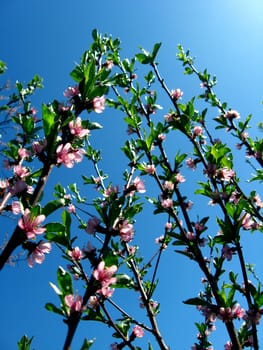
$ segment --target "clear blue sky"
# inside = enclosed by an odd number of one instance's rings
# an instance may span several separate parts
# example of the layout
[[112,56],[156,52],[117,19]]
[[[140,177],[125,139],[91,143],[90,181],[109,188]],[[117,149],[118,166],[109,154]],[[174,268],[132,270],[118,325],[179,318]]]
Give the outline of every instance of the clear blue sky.
[[[208,0],[198,1],[190,0],[178,1],[174,0],[94,1],[58,1],[15,0],[1,2],[0,28],[1,40],[0,59],[6,62],[9,68],[6,77],[12,80],[28,81],[36,72],[44,78],[44,89],[36,95],[39,101],[49,102],[54,99],[62,99],[64,90],[71,82],[69,73],[91,41],[90,33],[93,28],[120,38],[122,42],[123,55],[128,57],[137,52],[140,46],[150,49],[155,42],[163,42],[159,57],[160,68],[171,88],[180,87],[184,92],[185,99],[190,97],[198,91],[198,82],[188,77],[183,77],[181,66],[175,59],[177,43],[180,43],[197,58],[197,66],[207,69],[218,77],[217,91],[222,100],[226,100],[232,108],[238,109],[242,116],[253,113],[254,117],[252,125],[256,128],[256,124],[262,120],[263,78],[263,45],[262,41],[263,19],[263,5],[261,0]],[[47,301],[58,302],[47,281],[55,281],[57,264],[61,262],[54,252],[46,260],[45,264],[31,269],[22,261],[15,268],[7,267],[1,273],[0,306],[0,348],[4,350],[14,350],[18,339],[25,333],[35,337],[33,346],[36,350],[61,349],[67,330],[60,317],[45,311],[44,305]],[[196,329],[192,324],[199,319],[199,314],[193,308],[182,305],[181,300],[195,295],[200,289],[199,281],[201,277],[192,263],[181,257],[176,257],[171,249],[167,254],[167,261],[173,264],[168,267],[163,263],[161,267],[162,282],[158,294],[167,296],[161,300],[160,327],[172,349],[189,349],[195,340]],[[93,350],[107,350],[111,341],[110,332],[104,328],[91,327],[89,323],[81,323],[71,350],[78,350],[84,338],[97,338]],[[137,228],[137,232],[147,234],[147,242],[152,242],[159,234],[155,228],[156,223],[146,225],[141,221],[141,226]],[[112,144],[111,137],[126,129],[122,128],[111,130],[100,140],[102,148]],[[116,178],[121,178],[121,174],[111,160],[107,163],[110,152],[106,152],[105,163],[108,173],[112,172]],[[215,349],[222,349],[227,335],[219,332],[213,336]],[[110,111],[97,119],[110,128],[113,116]],[[260,255],[259,248],[255,247],[248,252],[251,259]],[[1,234],[10,233],[8,225]],[[76,181],[69,178],[64,183]],[[117,148],[110,151],[115,154]],[[175,311],[171,312],[171,303]],[[112,145],[118,146],[117,142]]]

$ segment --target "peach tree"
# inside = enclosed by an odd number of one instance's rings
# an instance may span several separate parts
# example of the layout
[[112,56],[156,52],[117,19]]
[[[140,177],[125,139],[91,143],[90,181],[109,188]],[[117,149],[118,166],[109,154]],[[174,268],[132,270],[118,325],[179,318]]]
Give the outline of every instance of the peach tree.
[[[186,298],[183,302],[196,308],[203,321],[196,323],[198,334],[193,340],[192,350],[212,349],[210,335],[220,321],[228,333],[222,343],[225,349],[260,348],[258,330],[263,309],[262,285],[252,265],[246,262],[246,249],[243,238],[249,232],[259,235],[262,230],[262,202],[257,190],[250,190],[238,166],[240,162],[255,173],[247,180],[256,184],[262,182],[263,142],[260,138],[252,139],[249,134],[251,115],[245,118],[218,98],[214,90],[217,80],[206,71],[198,70],[189,52],[178,46],[177,59],[182,62],[184,74],[195,76],[200,85],[200,94],[186,101],[180,87],[169,87],[160,72],[157,57],[161,44],[155,44],[151,52],[142,49],[132,59],[121,58],[120,41],[93,30],[91,45],[70,74],[73,82],[64,92],[64,100],[43,104],[39,113],[32,105],[32,97],[37,89],[42,87],[42,81],[37,75],[26,84],[18,82],[7,99],[7,85],[1,87],[1,127],[2,135],[1,152],[4,157],[5,176],[0,181],[1,215],[15,218],[16,224],[9,236],[3,240],[0,261],[1,270],[23,255],[30,269],[43,263],[48,253],[61,255],[65,265],[57,267],[57,282],[49,282],[57,296],[57,303],[46,302],[46,309],[59,315],[67,327],[63,349],[69,350],[80,322],[88,321],[99,322],[112,329],[114,338],[110,349],[141,349],[139,340],[149,334],[147,348],[167,350],[178,344],[167,344],[158,321],[162,300],[156,300],[159,280],[165,277],[159,274],[160,263],[165,264],[168,249],[183,256],[197,266],[203,276],[199,293]],[[122,179],[116,185],[102,168],[103,150],[94,146],[93,139],[100,145],[101,124],[96,119],[97,114],[103,114],[105,109],[122,116],[128,132],[121,147],[121,161],[110,158]],[[152,237],[153,245],[144,247],[142,229],[136,221],[140,217],[149,224],[157,216],[163,230],[158,237]],[[49,187],[49,177],[59,168],[72,175],[72,183],[65,187],[58,182],[54,188]],[[128,300],[135,293],[138,303],[129,311],[117,294],[126,295]],[[79,162],[87,162],[93,169],[81,174],[75,182]],[[33,340],[23,335],[18,344],[19,349],[29,349]],[[82,350],[91,348],[95,340],[83,339]],[[107,131],[111,138],[120,138],[112,122],[112,127]],[[198,214],[198,200],[201,208],[205,203],[207,215]],[[153,251],[150,258],[143,257],[143,249]],[[180,316],[171,299],[170,307],[175,315]],[[46,201],[44,193],[53,193],[53,199]],[[5,71],[5,64],[0,62],[1,74]],[[176,280],[176,268],[171,277]],[[5,132],[7,124],[11,131]],[[84,195],[88,191],[88,200]]]

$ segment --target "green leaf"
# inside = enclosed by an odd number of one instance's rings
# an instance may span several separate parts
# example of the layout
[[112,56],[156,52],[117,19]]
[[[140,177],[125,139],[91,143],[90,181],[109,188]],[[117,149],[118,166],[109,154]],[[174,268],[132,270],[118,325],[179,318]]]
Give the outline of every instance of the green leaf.
[[33,339],[33,337],[29,339],[25,334],[19,341],[18,344],[18,350],[30,350],[30,346]]
[[54,313],[64,316],[64,315],[63,311],[54,305],[55,304],[50,303],[46,303],[45,307],[46,309],[47,310]]
[[6,64],[2,61],[0,59],[0,74],[3,74],[7,68]]
[[43,213],[46,217],[47,216],[51,214],[58,209],[64,206],[65,204],[65,200],[63,199],[59,199],[51,201],[45,205],[42,209],[42,215]]
[[182,302],[185,304],[189,305],[193,305],[200,306],[198,305],[205,306],[207,305],[207,302],[200,298],[196,297],[195,298],[191,298],[184,301]]
[[67,272],[61,267],[59,267],[57,271],[57,278],[58,284],[64,296],[65,295],[73,294],[73,289],[71,275]]
[[115,276],[117,277],[117,281],[114,285],[115,288],[128,288],[130,289],[134,287],[134,283],[132,279],[126,274],[116,274]]
[[154,46],[151,57],[152,57],[152,63],[153,63],[161,46],[163,44],[161,43],[156,43]]
[[47,142],[48,142],[52,140],[53,141],[54,136],[53,134],[55,130],[55,117],[56,115],[52,107],[44,104],[42,106],[42,111],[43,127],[46,140],[47,138]]
[[82,346],[80,350],[86,350],[90,349],[93,344],[94,344],[95,340],[96,339],[91,340],[85,339]]

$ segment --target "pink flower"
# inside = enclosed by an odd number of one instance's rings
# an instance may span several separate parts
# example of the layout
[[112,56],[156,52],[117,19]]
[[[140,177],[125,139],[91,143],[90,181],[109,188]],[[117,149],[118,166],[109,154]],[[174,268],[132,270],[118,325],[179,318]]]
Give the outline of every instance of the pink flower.
[[165,122],[169,123],[173,121],[174,119],[174,115],[170,113],[169,113],[164,116]]
[[37,141],[33,142],[32,147],[33,151],[35,154],[39,154],[43,152],[42,151],[46,148],[47,144],[47,141],[45,140],[41,141]]
[[165,181],[163,185],[164,189],[170,191],[170,192],[174,190],[174,183],[170,181]]
[[26,208],[22,217],[18,222],[18,226],[26,233],[28,239],[34,239],[35,235],[39,235],[44,233],[46,230],[46,228],[40,227],[40,225],[45,219],[45,215],[39,215],[35,217],[31,217],[29,208]]
[[107,286],[103,287],[96,292],[99,293],[99,294],[104,296],[104,298],[111,298],[115,290],[115,289],[108,287],[110,286]]
[[231,341],[227,341],[227,342],[224,346],[224,350],[231,350],[232,348],[232,342]]
[[144,336],[144,330],[139,325],[135,325],[133,328],[133,333],[136,337],[141,338]]
[[232,308],[232,313],[234,318],[241,319],[243,318],[245,314],[245,310],[239,306],[241,305],[237,303],[238,304],[235,304]]
[[0,179],[0,189],[5,190],[9,185],[9,181],[6,179],[4,180]]
[[51,249],[51,244],[50,242],[46,242],[40,241],[40,242],[36,247],[32,253],[28,257],[28,264],[31,269],[34,265],[34,263],[41,264],[42,264],[45,259],[45,254],[46,254],[50,253]]
[[229,182],[235,175],[235,174],[234,170],[230,169],[226,167],[223,168],[218,170],[218,176],[221,180]]
[[81,162],[84,151],[82,150],[74,150],[69,142],[65,144],[60,144],[57,148],[56,152],[57,158],[57,163],[59,164],[63,163],[66,167],[71,168],[74,166],[74,163],[78,163]]
[[233,253],[233,249],[231,248],[227,245],[225,245],[222,249],[222,256],[228,261],[232,260]]
[[118,193],[119,189],[118,186],[110,186],[104,191],[103,196],[106,198],[110,197],[114,192],[115,194]]
[[146,192],[144,183],[138,176],[134,179],[133,184],[135,187],[137,192],[141,193],[145,193]]
[[177,173],[175,179],[177,183],[181,183],[185,182],[185,180],[184,176],[179,173]]
[[186,238],[190,241],[195,241],[196,239],[196,235],[192,232],[188,231],[186,234]]
[[155,241],[156,244],[160,244],[162,248],[162,249],[166,249],[167,248],[167,244],[164,243],[164,235],[161,236],[156,238]]
[[11,205],[11,209],[13,214],[18,215],[21,211],[21,205],[19,201],[13,201]]
[[88,221],[86,229],[86,232],[90,234],[94,234],[95,233],[98,226],[100,222],[100,221],[97,217],[93,216],[95,217],[90,218]]
[[99,301],[97,297],[98,296],[92,295],[94,296],[90,296],[88,303],[89,306],[94,309],[98,306],[99,306]]
[[174,101],[176,101],[182,97],[183,96],[183,92],[179,89],[175,89],[177,90],[172,90],[171,93],[171,97],[172,97]]
[[255,223],[256,225],[255,221],[254,221],[249,213],[247,213],[243,216],[242,221],[242,225],[243,229],[248,230],[255,228]]
[[18,151],[18,155],[19,155],[21,159],[28,158],[30,156],[30,152],[26,149],[24,148],[20,148]]
[[64,96],[67,98],[71,98],[77,95],[79,95],[80,92],[79,91],[78,85],[76,85],[72,87],[71,86],[67,88],[64,92]]
[[64,298],[65,304],[70,308],[70,312],[79,312],[83,311],[84,308],[82,304],[83,302],[83,298],[81,296],[77,295],[75,296],[71,294],[64,296]]
[[195,126],[193,132],[194,136],[201,136],[203,132],[203,128],[200,126]]
[[102,287],[107,287],[113,284],[117,281],[117,278],[115,277],[111,277],[116,273],[117,269],[117,265],[113,265],[109,267],[105,267],[105,263],[106,262],[102,261],[98,264],[97,269],[96,269],[93,271],[93,275],[96,280],[99,281]]
[[166,135],[162,133],[158,135],[158,140],[161,142],[165,141],[166,137]]
[[84,129],[82,126],[82,121],[80,117],[77,117],[75,121],[73,121],[73,120],[69,122],[69,126],[71,134],[75,136],[75,137],[82,138],[88,135],[89,135],[90,131],[89,129]]
[[100,96],[102,97],[95,97],[92,102],[93,104],[93,110],[97,113],[101,113],[103,112],[105,108],[105,104],[106,100],[104,96]]
[[79,261],[80,260],[83,258],[83,253],[81,249],[77,246],[76,247],[71,250],[71,252],[69,249],[68,254],[72,259],[73,260]]
[[168,198],[161,201],[161,206],[166,209],[167,208],[172,208],[173,206],[173,200],[170,198]]
[[154,165],[152,164],[148,164],[147,166],[146,164],[144,171],[145,169],[145,172],[151,175],[152,175],[154,174],[156,170]]
[[29,170],[25,167],[23,167],[20,165],[15,165],[14,167],[14,171],[15,175],[16,175],[22,179],[23,178],[29,176],[27,175],[31,175],[30,174]]
[[108,70],[111,70],[113,68],[114,64],[112,60],[106,60],[105,65]]
[[172,224],[171,222],[167,222],[165,225],[165,229],[167,230],[171,230],[173,225]]
[[130,242],[133,239],[134,233],[133,225],[128,222],[128,220],[124,220],[120,226],[119,229],[119,233],[122,241],[126,242]]
[[240,118],[240,114],[235,110],[229,110],[224,116],[225,118],[231,120],[235,119],[239,119]]
[[194,160],[195,159],[189,158],[187,160],[186,158],[186,163],[187,167],[188,167],[193,170],[197,169],[196,168],[196,164]]
[[75,207],[71,202],[68,206],[68,212],[71,213],[76,213],[76,208]]

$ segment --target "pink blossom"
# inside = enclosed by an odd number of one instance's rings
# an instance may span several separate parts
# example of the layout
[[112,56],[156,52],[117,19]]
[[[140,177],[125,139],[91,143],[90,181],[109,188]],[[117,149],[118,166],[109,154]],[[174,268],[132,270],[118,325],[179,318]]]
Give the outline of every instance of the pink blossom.
[[76,213],[76,208],[75,207],[71,202],[68,206],[68,212],[71,213]]
[[171,97],[172,97],[174,101],[176,101],[182,97],[183,96],[183,92],[179,89],[175,89],[177,90],[172,90],[171,93]]
[[90,218],[88,221],[87,225],[86,232],[90,234],[94,234],[95,233],[100,222],[100,220],[98,218],[94,216],[95,217]]
[[170,123],[174,120],[174,115],[170,113],[169,113],[164,116],[165,122]]
[[11,209],[13,214],[18,215],[21,211],[21,205],[19,201],[13,201],[11,205]]
[[105,267],[105,263],[106,262],[102,261],[98,264],[97,269],[96,268],[93,272],[93,275],[96,280],[99,281],[102,287],[107,287],[111,285],[112,284],[116,283],[117,279],[116,277],[111,277],[116,273],[117,269],[117,265],[113,265],[109,267]]
[[35,235],[39,235],[44,233],[46,230],[46,228],[40,227],[40,225],[45,219],[45,215],[39,215],[35,217],[31,217],[30,209],[26,208],[22,217],[18,222],[18,226],[26,233],[28,239],[34,239]]
[[151,174],[149,175],[153,175],[154,174],[156,170],[154,165],[153,164],[149,164],[147,165],[146,165],[144,169],[146,173]]
[[165,181],[163,185],[164,189],[170,191],[170,192],[174,190],[174,183],[170,181]]
[[0,189],[5,190],[9,185],[9,181],[6,179],[4,180],[0,179]]
[[77,246],[75,247],[71,250],[68,251],[68,254],[72,259],[73,260],[79,261],[80,260],[83,258],[83,251]]
[[196,136],[201,136],[203,132],[203,128],[200,126],[195,126],[193,131],[193,135]]
[[60,144],[57,148],[56,152],[57,158],[57,163],[59,164],[63,163],[66,167],[71,168],[74,166],[74,163],[78,163],[81,162],[84,151],[82,150],[74,150],[69,142],[65,144]]
[[26,177],[30,175],[30,174],[29,170],[25,167],[23,167],[20,165],[15,165],[14,167],[14,171],[15,175],[16,175],[21,178],[21,179]]
[[232,260],[233,253],[233,249],[231,248],[226,244],[222,249],[222,256],[228,261]]
[[80,117],[77,117],[76,120],[73,121],[73,120],[69,122],[69,126],[71,134],[75,136],[75,137],[82,138],[90,134],[90,130],[88,129],[84,129],[82,126],[82,121]]
[[104,96],[100,96],[102,97],[95,97],[92,102],[93,104],[93,110],[97,113],[101,113],[103,112],[105,108],[105,104],[106,100]]
[[257,207],[262,208],[263,206],[263,202],[261,200],[260,196],[257,194],[256,194],[253,199],[254,202]]
[[192,231],[191,233],[190,231],[186,233],[186,238],[190,241],[195,241],[196,240],[196,236]]
[[221,180],[229,182],[235,175],[235,171],[226,167],[223,168],[218,170],[218,173],[217,171],[218,176]]
[[243,216],[242,221],[242,225],[243,229],[248,230],[255,228],[255,223],[256,225],[255,221],[254,221],[249,213],[247,213]]
[[95,307],[96,309],[99,305],[99,301],[97,296],[94,295],[90,297],[88,303],[89,306],[94,309]]
[[72,87],[71,86],[67,88],[64,92],[64,96],[67,98],[71,98],[77,95],[79,95],[80,91],[79,93],[79,89],[78,85],[76,85]]
[[232,348],[232,342],[231,341],[227,341],[227,342],[224,346],[224,350],[231,350]]
[[51,249],[51,244],[50,242],[46,242],[40,241],[40,242],[36,247],[32,253],[28,256],[28,264],[31,269],[34,265],[34,263],[41,264],[42,264],[45,259],[45,254],[46,254],[50,253]]
[[20,148],[18,151],[18,155],[19,155],[21,159],[28,158],[30,156],[30,152],[26,149],[24,148]]
[[133,184],[135,187],[137,192],[141,193],[145,193],[146,192],[144,183],[138,176],[134,179]]
[[187,167],[188,167],[193,170],[197,169],[196,168],[196,164],[194,160],[195,159],[189,158],[187,160],[186,158],[186,163]]
[[114,343],[113,343],[109,346],[111,346],[111,350],[118,350],[119,348],[118,347],[118,343],[116,342]]
[[82,304],[83,304],[83,298],[81,296],[77,295],[75,296],[71,294],[64,296],[64,298],[65,304],[70,308],[70,312],[79,312],[83,311],[84,308]]
[[175,179],[177,183],[181,183],[185,182],[185,179],[183,175],[182,175],[178,172],[176,175]]
[[167,244],[164,243],[164,235],[160,235],[162,236],[156,238],[155,241],[156,244],[160,244],[163,249],[166,249],[167,248]]
[[235,119],[239,119],[240,118],[240,114],[235,110],[229,110],[224,116],[225,118],[231,120]]
[[107,69],[111,70],[113,68],[114,64],[112,60],[106,60],[105,65]]
[[238,304],[235,304],[232,308],[232,313],[234,318],[241,319],[243,318],[245,314],[245,310],[239,306],[241,305],[237,303]]
[[139,325],[135,325],[133,328],[133,333],[136,337],[141,338],[144,336],[144,330]]
[[45,140],[41,141],[37,141],[33,142],[32,147],[33,151],[35,154],[39,154],[43,152],[42,151],[46,148],[47,144],[46,138]]
[[106,198],[110,197],[113,193],[117,194],[119,190],[118,186],[110,186],[104,191],[103,196]]
[[166,137],[166,135],[162,133],[158,135],[158,140],[161,142],[165,141]]
[[133,239],[134,233],[133,225],[128,222],[128,220],[124,220],[120,226],[119,227],[119,232],[121,240],[125,242],[129,242]]
[[114,288],[110,288],[109,286],[105,286],[103,287],[96,292],[102,295],[103,295],[104,298],[111,298],[115,290]]
[[172,224],[171,222],[167,222],[165,225],[165,229],[167,230],[171,230],[173,225]]
[[172,208],[173,206],[173,200],[170,198],[168,198],[161,201],[161,206],[164,208]]

